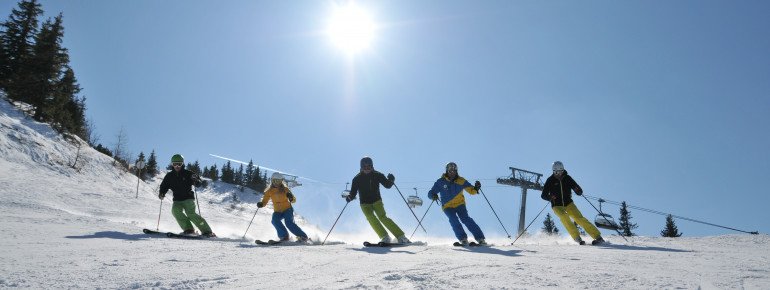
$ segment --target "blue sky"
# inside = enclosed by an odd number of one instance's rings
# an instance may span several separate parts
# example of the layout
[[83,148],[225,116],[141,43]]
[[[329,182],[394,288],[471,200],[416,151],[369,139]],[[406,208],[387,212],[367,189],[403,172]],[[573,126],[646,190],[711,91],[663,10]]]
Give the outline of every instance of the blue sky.
[[[480,1],[359,1],[357,5],[370,13],[377,26],[370,48],[352,57],[333,45],[324,31],[335,6],[346,2],[305,1],[41,1],[47,17],[63,12],[66,48],[87,100],[88,117],[94,120],[103,144],[111,145],[121,127],[127,132],[131,152],[156,150],[162,160],[178,152],[205,165],[223,162],[207,154],[219,154],[311,177],[341,191],[357,171],[360,157],[372,155],[377,170],[394,173],[402,192],[425,194],[448,161],[458,162],[460,175],[483,182],[485,192],[511,233],[516,231],[520,189],[495,184],[495,178],[508,175],[511,166],[549,174],[552,161],[559,160],[590,195],[746,230],[770,232],[765,181],[769,168],[770,128],[770,38],[768,34],[770,5],[765,1]],[[333,193],[315,193],[330,201],[323,206],[303,205],[300,213],[328,227],[342,206]],[[486,232],[500,234],[502,230],[482,197],[469,197],[469,211]],[[665,217],[632,210],[639,235],[657,235],[664,225]],[[384,191],[386,210],[410,229],[415,222],[394,190]],[[732,232],[679,220],[678,226],[685,235],[712,235]],[[441,234],[451,235],[446,218],[436,211],[425,222]],[[527,223],[544,205],[537,192],[529,192]],[[596,213],[582,198],[576,203],[587,217]],[[15,1],[0,2],[0,14],[7,17]],[[616,206],[607,210],[617,216]]]

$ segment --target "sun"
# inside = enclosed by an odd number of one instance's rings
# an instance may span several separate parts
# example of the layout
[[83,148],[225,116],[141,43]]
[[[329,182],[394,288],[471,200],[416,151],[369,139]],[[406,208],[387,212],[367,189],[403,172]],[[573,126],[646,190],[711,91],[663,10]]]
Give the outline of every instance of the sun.
[[370,16],[366,11],[353,4],[344,6],[336,7],[329,22],[327,32],[333,43],[335,45],[347,53],[351,54],[355,54],[369,47],[374,37],[375,25]]

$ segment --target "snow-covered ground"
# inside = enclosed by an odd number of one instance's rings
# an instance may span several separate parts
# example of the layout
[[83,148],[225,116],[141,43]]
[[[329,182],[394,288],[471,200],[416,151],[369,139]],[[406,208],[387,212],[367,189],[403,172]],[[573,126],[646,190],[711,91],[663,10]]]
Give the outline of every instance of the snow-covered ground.
[[[428,244],[398,248],[363,248],[361,242],[373,234],[333,233],[326,245],[267,247],[254,245],[253,240],[275,238],[275,232],[269,222],[270,208],[259,211],[245,239],[240,239],[256,210],[255,204],[259,196],[248,190],[242,191],[219,182],[198,192],[202,213],[222,239],[212,240],[182,240],[144,235],[141,230],[156,227],[160,213],[160,230],[180,231],[170,214],[170,200],[161,204],[156,195],[159,179],[140,183],[139,195],[136,199],[136,177],[114,167],[110,158],[83,145],[78,158],[77,141],[66,141],[47,126],[29,120],[3,99],[0,103],[0,227],[3,233],[0,244],[0,288],[58,289],[63,288],[366,288],[402,289],[407,288],[456,288],[473,289],[496,288],[581,288],[600,289],[719,288],[770,289],[770,238],[766,235],[732,235],[690,238],[633,237],[627,242],[616,236],[605,237],[611,244],[604,246],[578,246],[565,237],[531,236],[519,240],[512,246],[507,238],[491,239],[494,246],[486,248],[457,248],[447,238],[415,237]],[[328,230],[315,227],[313,221],[298,218],[300,226],[316,241],[322,240]],[[233,192],[241,202],[232,203]]]

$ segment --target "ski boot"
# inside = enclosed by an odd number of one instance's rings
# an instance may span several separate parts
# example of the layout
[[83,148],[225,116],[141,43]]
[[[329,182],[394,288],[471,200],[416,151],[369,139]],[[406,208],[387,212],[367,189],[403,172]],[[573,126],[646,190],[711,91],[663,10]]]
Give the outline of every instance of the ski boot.
[[478,241],[477,239],[477,244],[482,246],[486,246],[488,245],[486,241],[484,240],[486,239],[479,239]]
[[576,238],[575,241],[576,242],[580,245],[584,245],[586,244],[585,241],[584,241],[580,238]]
[[218,236],[212,232],[207,232],[200,235],[207,238],[215,238]]
[[398,237],[397,241],[399,242],[397,243],[406,244],[410,244],[411,242],[407,237],[403,236],[399,237]]
[[190,236],[191,235],[195,235],[197,234],[195,230],[193,229],[187,229],[189,230],[185,230],[179,235],[186,235]]
[[606,242],[605,241],[601,236],[597,237],[596,239],[592,241],[592,245],[598,245]]
[[392,239],[388,236],[387,235],[385,236],[381,239],[379,243],[389,244],[392,243]]

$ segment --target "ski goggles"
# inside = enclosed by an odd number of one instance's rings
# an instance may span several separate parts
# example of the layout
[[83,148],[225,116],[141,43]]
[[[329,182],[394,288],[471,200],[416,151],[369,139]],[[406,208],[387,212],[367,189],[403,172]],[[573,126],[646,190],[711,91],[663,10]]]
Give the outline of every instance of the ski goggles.
[[185,164],[182,162],[172,162],[172,166],[182,166]]

